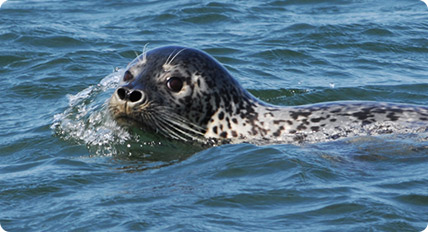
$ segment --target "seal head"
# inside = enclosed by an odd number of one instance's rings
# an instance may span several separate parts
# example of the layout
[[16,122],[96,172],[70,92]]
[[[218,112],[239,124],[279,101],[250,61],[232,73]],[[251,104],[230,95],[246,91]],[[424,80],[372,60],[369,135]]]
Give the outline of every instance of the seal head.
[[134,124],[146,130],[150,130],[171,138],[183,140],[200,140],[207,131],[207,126],[213,115],[221,108],[231,106],[230,101],[234,102],[244,108],[251,105],[251,102],[256,100],[231,76],[225,68],[209,55],[201,51],[189,48],[171,46],[155,49],[141,55],[129,64],[121,81],[121,85],[112,96],[109,103],[109,110],[117,121],[127,124]]

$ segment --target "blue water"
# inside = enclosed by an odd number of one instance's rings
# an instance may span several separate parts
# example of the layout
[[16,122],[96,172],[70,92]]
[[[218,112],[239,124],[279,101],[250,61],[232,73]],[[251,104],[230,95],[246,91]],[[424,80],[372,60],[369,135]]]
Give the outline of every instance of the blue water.
[[166,45],[189,46],[204,50],[220,61],[254,95],[270,103],[282,105],[296,105],[339,100],[370,100],[428,105],[428,8],[423,2],[416,0],[375,1],[345,0],[192,1],[188,0],[170,1],[103,1],[9,0],[0,7],[0,197],[0,226],[8,231],[422,231],[428,224],[428,134],[352,138],[330,142],[301,145],[263,145],[239,144],[210,147],[173,141],[119,127],[107,116],[106,102],[116,86],[123,68],[144,50]]

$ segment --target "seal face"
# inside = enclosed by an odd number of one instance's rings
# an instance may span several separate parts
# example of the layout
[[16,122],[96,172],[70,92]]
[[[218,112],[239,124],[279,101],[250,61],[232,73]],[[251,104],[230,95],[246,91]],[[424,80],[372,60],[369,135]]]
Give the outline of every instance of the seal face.
[[[183,140],[199,140],[205,137],[210,120],[220,107],[224,107],[231,100],[240,101],[240,97],[244,99],[251,98],[229,74],[223,67],[207,54],[197,50],[179,47],[162,47],[143,54],[129,64],[123,77],[123,84],[118,88],[110,99],[109,108],[114,118],[120,122],[136,124],[145,129],[150,130],[171,138]],[[234,94],[235,98],[229,99]]]
[[191,140],[204,141],[212,139],[236,143],[241,142],[262,142],[293,143],[327,141],[345,137],[363,135],[376,135],[388,133],[414,133],[428,131],[428,107],[372,102],[335,102],[291,107],[270,105],[255,98],[236,81],[221,64],[204,52],[190,48],[170,46],[155,49],[144,53],[131,62],[126,69],[120,85],[110,99],[109,110],[114,118],[120,123],[134,125],[170,138],[187,141]]

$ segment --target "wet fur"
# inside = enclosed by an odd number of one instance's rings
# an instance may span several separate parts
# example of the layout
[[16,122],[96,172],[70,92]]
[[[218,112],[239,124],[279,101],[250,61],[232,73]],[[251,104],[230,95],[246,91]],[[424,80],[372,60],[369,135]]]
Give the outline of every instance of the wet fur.
[[[143,102],[137,106],[129,107],[127,103],[119,100],[116,93],[111,97],[109,107],[111,113],[117,119],[124,119],[135,122],[143,128],[173,139],[205,141],[212,139],[230,142],[252,142],[259,141],[286,143],[294,143],[328,141],[351,136],[372,135],[395,133],[416,133],[428,131],[428,107],[400,104],[369,102],[334,102],[292,107],[270,105],[255,98],[248,92],[230,75],[226,69],[213,58],[204,52],[195,49],[179,47],[161,47],[142,54],[128,65],[127,70],[133,78],[122,83],[121,87],[129,89],[137,89],[143,92],[145,98]],[[166,80],[172,76],[182,78],[184,84],[183,89],[177,93],[173,93],[166,88]]]

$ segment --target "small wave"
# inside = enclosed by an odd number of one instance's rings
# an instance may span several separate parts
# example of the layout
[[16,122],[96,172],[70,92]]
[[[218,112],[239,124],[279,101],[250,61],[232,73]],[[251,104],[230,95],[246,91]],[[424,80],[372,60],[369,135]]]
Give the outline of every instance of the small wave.
[[[62,113],[55,115],[51,127],[58,136],[63,139],[78,142],[76,143],[84,144],[90,147],[96,146],[98,147],[102,146],[106,148],[105,150],[111,150],[113,144],[124,144],[127,139],[131,138],[129,132],[117,125],[115,121],[111,118],[107,111],[107,101],[105,95],[113,89],[117,87],[120,77],[123,73],[122,69],[115,72],[102,79],[99,84],[89,87],[74,95],[67,95],[69,103],[67,109]],[[105,154],[105,151],[99,151]]]

